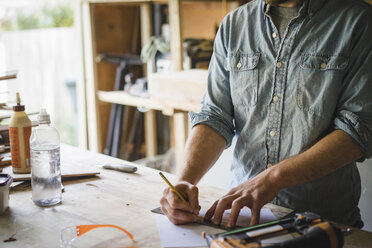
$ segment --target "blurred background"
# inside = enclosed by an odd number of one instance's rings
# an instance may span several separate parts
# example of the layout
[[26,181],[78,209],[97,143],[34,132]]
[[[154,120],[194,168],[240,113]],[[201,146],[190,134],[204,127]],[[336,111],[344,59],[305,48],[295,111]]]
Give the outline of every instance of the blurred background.
[[[52,122],[60,132],[62,142],[73,145],[79,145],[78,124],[78,110],[76,98],[76,87],[82,72],[81,51],[79,37],[79,31],[75,16],[78,9],[78,1],[38,0],[32,1],[22,0],[2,1],[0,3],[0,72],[17,71],[17,78],[0,82],[0,103],[15,104],[15,93],[20,92],[23,104],[25,104],[27,113],[37,113],[43,106],[51,115]],[[0,114],[1,118],[8,116],[10,112],[2,110]]]
[[[34,114],[44,107],[50,113],[52,122],[59,131],[62,143],[88,148],[86,104],[86,93],[84,77],[85,71],[82,33],[81,10],[81,0],[0,0],[0,73],[17,72],[17,78],[12,80],[0,81],[0,102],[11,106],[15,104],[15,93],[20,91],[22,102],[26,107],[26,112],[31,115],[31,119],[36,119]],[[362,180],[362,194],[360,206],[366,230],[372,231],[372,180],[372,160],[368,160],[358,165]],[[234,145],[221,156],[215,167],[203,178],[203,182],[227,189],[231,178],[229,167]],[[210,3],[206,3],[203,10],[205,13],[215,11],[216,20],[220,20],[219,11]],[[0,118],[5,125],[12,112],[3,107],[0,111]],[[184,25],[184,34],[194,32],[194,27],[206,22],[201,20],[191,25]],[[201,9],[189,4],[183,7],[191,14]],[[214,20],[208,29],[213,36],[219,21]],[[168,119],[163,118],[163,123],[158,124],[163,130]],[[113,77],[116,67],[111,67],[109,79]],[[107,33],[114,29],[110,22],[107,26]],[[166,134],[168,143],[171,135]],[[195,17],[187,19],[191,21],[196,20]],[[96,36],[101,40],[107,37]],[[104,113],[111,107],[106,106]],[[97,6],[97,16],[100,10]],[[112,52],[109,48],[106,52]],[[102,137],[106,136],[104,131]],[[104,137],[101,143],[105,142]],[[108,122],[107,117],[104,121]]]

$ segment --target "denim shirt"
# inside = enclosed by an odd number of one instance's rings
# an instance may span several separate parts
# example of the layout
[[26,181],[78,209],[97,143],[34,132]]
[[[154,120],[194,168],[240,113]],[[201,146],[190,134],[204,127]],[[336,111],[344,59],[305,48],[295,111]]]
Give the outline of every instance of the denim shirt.
[[[209,126],[226,139],[227,147],[231,144],[232,138],[236,136],[236,145],[231,163],[233,178],[232,186],[236,186],[252,178],[267,168],[291,156],[299,154],[336,129],[340,129],[349,134],[368,159],[372,154],[372,12],[369,5],[359,1],[337,0],[306,0],[297,15],[290,23],[282,39],[267,12],[267,5],[261,0],[253,0],[228,14],[224,19],[216,36],[213,55],[210,64],[207,91],[203,99],[200,113],[190,113],[192,125],[204,124]],[[279,192],[273,203],[294,209],[299,212],[308,210],[319,214],[326,218],[351,225],[361,224],[358,203],[361,191],[360,175],[354,162],[326,176],[298,186],[284,189]]]

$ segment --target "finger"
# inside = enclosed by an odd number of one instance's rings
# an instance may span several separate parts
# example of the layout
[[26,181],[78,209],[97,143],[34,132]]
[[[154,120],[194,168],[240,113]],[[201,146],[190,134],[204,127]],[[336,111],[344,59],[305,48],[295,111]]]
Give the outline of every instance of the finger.
[[246,205],[247,199],[243,197],[238,197],[240,198],[235,199],[232,203],[231,211],[228,222],[228,227],[234,227],[236,224],[237,220],[239,216],[240,210]]
[[160,202],[161,202],[161,210],[163,211],[164,215],[166,215],[171,222],[175,224],[181,224],[190,222],[194,222],[197,220],[197,216],[181,210],[175,209],[172,208],[167,201],[168,200],[164,197],[163,197]]
[[165,211],[166,215],[171,222],[175,224],[183,224],[192,222],[196,222],[198,218],[197,219],[197,215],[191,213],[176,209],[169,208],[169,204],[168,206],[165,206]]
[[160,200],[160,204],[161,210],[163,211],[164,215],[166,213],[164,213],[165,207],[168,203],[167,199],[164,195]]
[[217,201],[215,201],[213,205],[208,209],[204,217],[204,221],[210,221],[210,220],[214,214],[216,208],[218,203],[218,199]]
[[256,225],[259,224],[260,214],[261,208],[259,208],[253,207],[252,210],[252,217],[250,222],[250,226]]
[[198,189],[197,187],[193,185],[188,192],[188,196],[189,202],[193,210],[193,213],[197,215],[199,214],[199,210],[198,193]]
[[219,200],[216,208],[214,214],[213,218],[213,222],[218,225],[220,225],[224,212],[226,209],[230,209],[233,200],[239,196],[235,195],[226,195]]
[[176,185],[175,184],[175,189],[181,194],[183,198],[187,201],[189,200],[188,197],[188,191],[190,191],[190,190],[193,185],[189,183],[183,182],[180,183]]
[[170,188],[168,187],[164,189],[163,192],[163,196],[166,196],[169,192]]
[[161,203],[161,211],[162,211],[164,215],[168,216],[168,212],[165,206],[165,204],[164,206],[161,200],[162,205]]
[[188,212],[193,213],[193,209],[192,209],[190,204],[186,203],[178,198],[178,197],[173,191],[169,190],[167,195],[165,196],[169,205],[172,207],[170,208],[182,210]]
[[[198,188],[195,186],[189,183],[185,182],[181,182],[175,186],[176,189],[186,202],[185,203],[184,201],[185,205],[189,205],[189,206],[192,210],[194,213],[194,206],[195,202],[197,203],[196,206],[198,205]],[[195,200],[196,197],[196,202]]]

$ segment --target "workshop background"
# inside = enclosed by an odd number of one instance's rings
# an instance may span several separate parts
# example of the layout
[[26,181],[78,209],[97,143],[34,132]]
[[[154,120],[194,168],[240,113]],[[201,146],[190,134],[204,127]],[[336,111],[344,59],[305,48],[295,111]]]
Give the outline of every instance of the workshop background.
[[[116,150],[116,156],[130,160],[134,160],[149,166],[174,171],[174,165],[177,161],[177,148],[177,134],[173,131],[179,117],[175,112],[165,110],[152,112],[141,103],[137,107],[123,108],[123,116],[131,116],[131,123],[109,117],[114,105],[94,98],[95,110],[90,110],[92,100],[90,80],[96,80],[97,90],[108,90],[113,87],[118,65],[113,60],[123,61],[124,57],[104,57],[110,55],[129,51],[139,57],[142,48],[150,43],[143,42],[145,34],[137,31],[146,20],[129,23],[119,17],[124,13],[134,20],[140,19],[138,15],[147,9],[136,9],[132,6],[108,7],[98,5],[95,10],[96,18],[89,20],[96,23],[87,23],[83,3],[79,0],[32,0],[0,0],[0,72],[17,71],[17,79],[0,82],[0,103],[15,105],[15,93],[20,92],[26,110],[33,120],[41,107],[45,107],[50,114],[53,123],[61,134],[61,142],[113,155]],[[182,15],[188,20],[180,24],[183,30],[183,49],[180,56],[184,58],[181,68],[197,68],[202,69],[206,67],[205,57],[210,56],[213,37],[220,20],[230,10],[237,7],[242,1],[228,2],[189,3],[182,8]],[[152,40],[153,47],[148,46],[147,66],[134,66],[123,76],[126,83],[134,86],[123,89],[127,94],[137,97],[146,97],[146,76],[152,72],[171,71],[178,68],[170,62],[170,52],[173,48],[169,44],[169,40],[176,39],[169,34],[169,9],[160,4],[153,8],[152,18],[158,25],[154,27],[153,34],[163,38]],[[364,229],[372,232],[372,159],[358,164],[362,181],[362,193],[359,205],[365,225]],[[203,182],[227,189],[231,178],[228,165],[232,155],[233,146],[225,151],[212,170],[203,178]],[[156,119],[156,126],[152,126],[156,139],[149,156],[150,144],[143,133],[151,116]],[[110,139],[117,129],[109,123],[116,121],[128,126],[119,131],[123,138],[116,143]],[[132,26],[133,38],[127,41],[122,37],[124,28],[128,25]],[[9,119],[10,111],[3,107],[0,111],[1,124],[6,124]],[[131,49],[125,49],[122,44],[112,43],[106,35],[112,33],[117,39]],[[94,44],[86,43],[89,35],[101,38]],[[92,46],[97,56],[93,58],[86,52],[87,46]],[[90,113],[103,117],[97,121]],[[101,82],[105,75],[111,83]],[[199,14],[207,20],[201,20],[194,16]],[[97,32],[89,33],[86,26]],[[118,147],[119,142],[125,142],[125,146]],[[143,127],[140,131],[130,127]],[[108,18],[108,23],[99,22]],[[106,47],[115,47],[112,51]],[[96,70],[91,74],[90,68]],[[107,15],[112,10],[112,16]],[[89,63],[95,64],[91,68]],[[225,180],[219,180],[222,176]]]

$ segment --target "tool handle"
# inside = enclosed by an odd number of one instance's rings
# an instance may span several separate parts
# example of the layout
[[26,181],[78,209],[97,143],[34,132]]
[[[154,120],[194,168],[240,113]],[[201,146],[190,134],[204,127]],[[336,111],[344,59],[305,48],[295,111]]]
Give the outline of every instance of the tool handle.
[[105,169],[110,169],[123,172],[129,173],[133,173],[137,171],[137,167],[129,164],[106,164],[101,167]]
[[340,230],[328,222],[323,222],[313,226],[309,228],[305,234],[293,239],[282,242],[278,244],[274,244],[266,247],[267,248],[296,248],[300,247],[305,248],[311,248],[315,247],[322,248],[339,248],[343,247],[343,243],[344,241],[343,236]]

